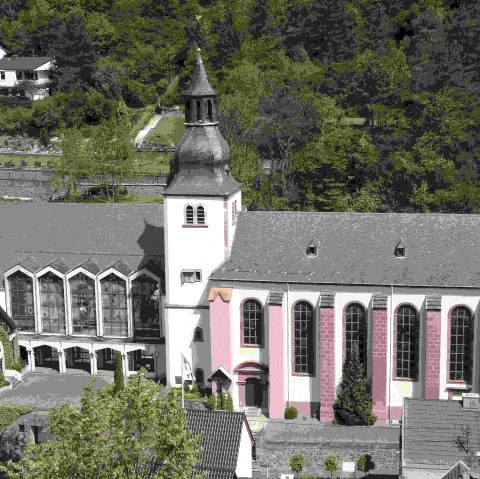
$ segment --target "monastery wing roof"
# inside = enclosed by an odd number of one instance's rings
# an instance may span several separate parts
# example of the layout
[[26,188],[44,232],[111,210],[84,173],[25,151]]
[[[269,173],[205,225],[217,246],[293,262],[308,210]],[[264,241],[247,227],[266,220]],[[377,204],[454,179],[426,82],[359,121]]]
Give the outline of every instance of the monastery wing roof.
[[[480,287],[480,269],[474,259],[480,257],[480,215],[428,214],[320,213],[296,212],[242,212],[238,220],[236,234],[230,258],[212,273],[212,279],[231,280],[340,284],[402,285],[460,287]],[[405,257],[395,256],[395,249],[401,239],[405,251]],[[306,254],[312,237],[317,241],[315,254]]]
[[121,272],[127,274],[145,267],[157,274],[162,268],[164,257],[163,207],[159,205],[122,204],[118,205],[104,204],[6,203],[1,203],[0,211],[0,274],[19,264],[33,273],[49,266],[55,268],[57,264],[62,273],[81,266],[96,273],[118,265]]
[[463,460],[466,455],[456,438],[463,438],[468,425],[469,430],[469,450],[477,451],[480,443],[479,409],[464,409],[459,401],[447,400],[430,400],[406,398],[404,412],[405,416],[404,443],[404,461],[406,465],[413,464],[424,464],[452,466],[459,460]]
[[0,61],[0,70],[22,70],[20,69],[33,70],[39,68],[47,63],[53,59],[50,57],[3,57]]

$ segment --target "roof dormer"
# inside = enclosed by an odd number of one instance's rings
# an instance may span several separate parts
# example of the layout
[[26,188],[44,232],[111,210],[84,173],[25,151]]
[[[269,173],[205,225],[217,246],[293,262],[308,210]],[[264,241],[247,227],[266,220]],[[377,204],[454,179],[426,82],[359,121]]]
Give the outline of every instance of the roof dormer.
[[405,246],[401,237],[400,240],[397,244],[394,251],[395,257],[404,257],[406,256],[405,251]]
[[316,241],[313,237],[312,239],[309,243],[306,250],[307,256],[317,256],[318,241]]

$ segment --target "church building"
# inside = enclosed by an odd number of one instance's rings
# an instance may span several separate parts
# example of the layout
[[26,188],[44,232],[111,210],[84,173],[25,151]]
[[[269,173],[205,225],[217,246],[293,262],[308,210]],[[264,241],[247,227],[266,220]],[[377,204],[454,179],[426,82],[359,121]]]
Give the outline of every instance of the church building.
[[354,348],[359,350],[379,424],[399,421],[404,397],[450,399],[464,392],[479,392],[480,375],[479,333],[477,322],[480,294],[480,269],[473,260],[480,255],[480,217],[474,215],[249,211],[242,206],[241,186],[231,175],[229,146],[219,131],[216,92],[210,84],[200,54],[185,99],[185,133],[177,146],[172,177],[164,193],[164,205],[0,203],[0,271],[4,274],[0,289],[0,305],[16,326],[20,351],[30,370],[50,367],[67,374],[81,367],[94,375],[113,368],[113,353],[121,352],[126,375],[147,364],[150,376],[180,386],[183,354],[191,364],[198,384],[231,392],[236,410],[254,406],[271,418],[282,418],[286,405],[296,406],[302,415],[331,421],[337,388],[341,380],[343,363]]

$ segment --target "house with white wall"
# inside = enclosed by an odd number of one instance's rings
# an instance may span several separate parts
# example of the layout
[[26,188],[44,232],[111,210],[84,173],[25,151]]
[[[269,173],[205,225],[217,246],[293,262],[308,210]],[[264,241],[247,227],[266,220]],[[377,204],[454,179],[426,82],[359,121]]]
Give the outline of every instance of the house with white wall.
[[53,68],[53,62],[51,57],[30,57],[8,56],[0,56],[0,94],[9,95],[20,95],[25,96],[33,100],[41,99],[48,95],[49,70]]

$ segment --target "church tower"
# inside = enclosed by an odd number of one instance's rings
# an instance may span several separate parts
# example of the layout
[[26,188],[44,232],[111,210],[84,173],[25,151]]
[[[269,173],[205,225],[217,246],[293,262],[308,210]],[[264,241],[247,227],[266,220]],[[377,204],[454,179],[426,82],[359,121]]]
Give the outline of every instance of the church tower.
[[230,148],[218,129],[217,106],[217,94],[210,84],[199,51],[191,82],[184,96],[185,108],[185,132],[178,144],[175,152],[173,173],[164,192],[164,215],[166,295],[165,302],[165,316],[167,380],[170,385],[178,384],[178,378],[181,374],[181,355],[192,361],[193,370],[202,369],[206,380],[210,365],[208,279],[212,272],[229,257],[236,227],[237,213],[242,209],[240,184],[230,175]]

